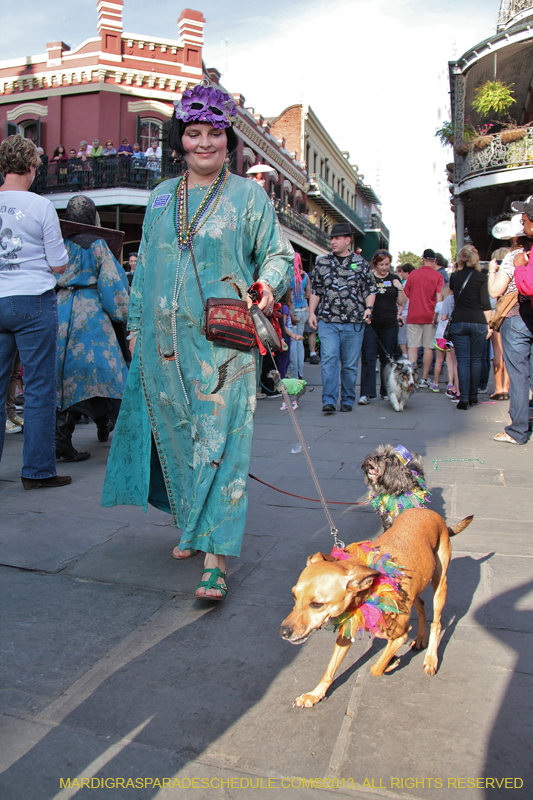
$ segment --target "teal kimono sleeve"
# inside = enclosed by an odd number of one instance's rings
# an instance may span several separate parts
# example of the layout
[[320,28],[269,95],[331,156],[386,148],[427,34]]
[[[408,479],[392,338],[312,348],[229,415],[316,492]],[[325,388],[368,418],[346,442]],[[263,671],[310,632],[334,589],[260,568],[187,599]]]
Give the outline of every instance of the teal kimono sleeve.
[[147,212],[143,226],[142,239],[130,292],[129,301],[129,309],[127,325],[128,331],[139,331],[141,326],[142,304],[142,298],[144,282],[144,266],[147,243],[148,238],[146,234],[147,226],[147,220],[149,216]]
[[114,322],[125,322],[127,318],[129,299],[127,278],[124,270],[115,258],[106,243],[98,242],[94,246],[94,257],[99,267],[98,274],[98,282],[97,286],[103,309]]
[[273,207],[266,193],[261,187],[257,186],[257,190],[249,201],[253,204],[249,228],[253,243],[253,258],[259,269],[259,279],[265,281],[271,286],[276,300],[280,299],[287,289],[294,272],[294,251],[289,241],[282,230]]

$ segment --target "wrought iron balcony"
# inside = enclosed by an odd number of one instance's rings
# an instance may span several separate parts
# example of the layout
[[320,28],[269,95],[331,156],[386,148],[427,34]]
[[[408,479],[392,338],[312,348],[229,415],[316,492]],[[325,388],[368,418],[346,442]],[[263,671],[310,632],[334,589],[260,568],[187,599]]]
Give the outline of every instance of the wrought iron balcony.
[[390,232],[387,226],[383,222],[381,218],[378,214],[372,214],[370,218],[365,219],[365,231],[380,231],[387,240],[388,242],[390,239]]
[[514,17],[521,12],[531,8],[533,14],[533,0],[502,0],[498,21],[498,28],[503,28]]
[[309,176],[312,186],[308,193],[308,197],[314,198],[312,199],[326,209],[331,216],[341,222],[348,222],[355,227],[360,234],[363,234],[365,229],[365,223],[362,217],[354,211],[342,197],[324,181],[320,175],[314,174]]
[[295,211],[289,206],[284,205],[278,198],[273,198],[274,206],[280,223],[295,232],[300,234],[305,238],[319,246],[329,251],[330,249],[330,236],[321,229],[311,223],[302,215]]
[[487,137],[490,141],[487,146],[482,149],[470,149],[465,157],[456,157],[454,173],[456,184],[460,184],[466,179],[480,175],[493,173],[505,170],[511,170],[533,165],[533,131],[531,127],[524,130],[524,137],[516,141],[508,142],[502,141],[502,134],[506,139],[507,131]]
[[163,180],[181,175],[183,171],[183,161],[172,162],[165,160],[132,160],[112,156],[107,158],[90,159],[83,163],[80,159],[71,159],[67,162],[49,163],[40,167],[32,190],[40,194],[47,194],[59,192],[69,192],[78,193],[90,190],[123,187],[148,190],[153,190],[155,186]]

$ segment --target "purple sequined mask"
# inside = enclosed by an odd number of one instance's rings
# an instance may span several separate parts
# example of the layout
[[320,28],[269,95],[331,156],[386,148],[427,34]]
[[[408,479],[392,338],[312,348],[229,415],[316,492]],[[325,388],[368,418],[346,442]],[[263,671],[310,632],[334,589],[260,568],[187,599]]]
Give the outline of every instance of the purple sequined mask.
[[236,105],[230,96],[220,90],[198,84],[191,90],[186,90],[179,101],[175,101],[175,116],[185,123],[198,122],[207,122],[216,128],[221,129],[229,127],[236,116]]

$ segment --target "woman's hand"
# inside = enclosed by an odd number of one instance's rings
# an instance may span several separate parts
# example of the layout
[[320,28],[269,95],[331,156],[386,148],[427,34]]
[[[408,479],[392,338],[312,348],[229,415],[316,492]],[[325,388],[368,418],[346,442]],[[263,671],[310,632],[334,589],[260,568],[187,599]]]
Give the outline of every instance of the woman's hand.
[[265,313],[265,316],[269,316],[272,312],[274,303],[274,297],[273,292],[269,284],[264,281],[260,280],[257,282],[260,283],[263,288],[262,299],[258,305],[259,309]]
[[133,357],[134,352],[137,339],[137,334],[136,334],[130,338],[128,343],[131,356]]

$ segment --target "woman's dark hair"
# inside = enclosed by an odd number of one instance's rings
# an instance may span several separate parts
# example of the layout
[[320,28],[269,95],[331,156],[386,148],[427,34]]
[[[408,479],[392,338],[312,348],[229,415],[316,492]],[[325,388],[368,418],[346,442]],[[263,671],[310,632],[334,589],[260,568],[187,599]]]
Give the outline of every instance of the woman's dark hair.
[[[185,123],[173,116],[168,135],[167,142],[170,149],[173,150],[182,157],[186,155],[182,142],[183,132],[187,126],[194,123]],[[233,125],[225,129],[227,137],[227,147],[229,154],[237,149],[238,143],[238,137],[234,130]]]
[[59,144],[55,149],[53,155],[53,157],[59,156],[60,155],[59,151],[60,149],[61,148],[63,152],[62,154],[66,154],[66,151],[63,145]]
[[377,266],[382,260],[383,262],[387,257],[391,263],[392,261],[392,256],[389,251],[383,250],[378,250],[374,255],[371,262],[372,266]]
[[412,272],[416,269],[412,264],[408,263],[401,265],[396,268],[396,272],[400,272],[401,271],[408,274]]

